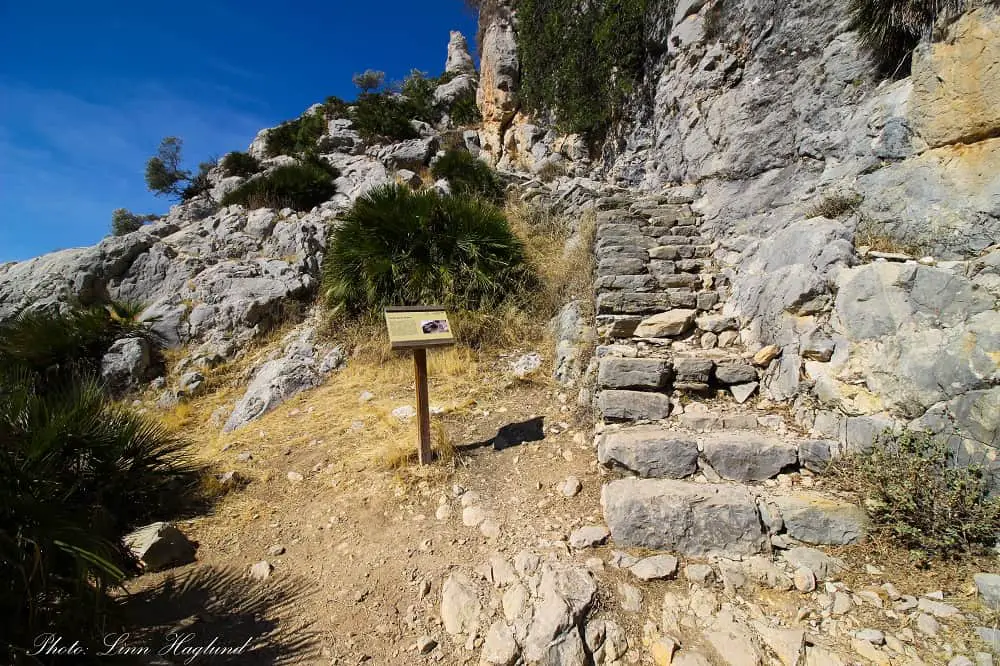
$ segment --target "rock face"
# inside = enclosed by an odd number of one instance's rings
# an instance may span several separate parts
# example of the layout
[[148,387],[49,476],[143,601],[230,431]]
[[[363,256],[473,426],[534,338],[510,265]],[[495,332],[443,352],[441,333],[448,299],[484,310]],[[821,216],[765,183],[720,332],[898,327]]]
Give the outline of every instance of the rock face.
[[101,378],[113,392],[123,392],[139,386],[142,381],[146,379],[151,363],[151,352],[149,343],[144,338],[124,338],[114,342],[101,361]]
[[451,31],[447,52],[447,58],[445,68],[446,73],[458,75],[469,74],[475,74],[476,72],[474,63],[469,53],[468,43],[462,33],[457,31]]
[[491,4],[491,16],[481,18],[484,22],[481,40],[480,78],[477,93],[477,102],[483,121],[480,137],[482,150],[485,157],[495,164],[502,155],[504,134],[518,109],[519,102],[517,92],[520,82],[520,66],[517,51],[513,5],[509,0],[499,0]]
[[1000,65],[1000,22],[995,20],[994,9],[982,8],[966,14],[950,25],[943,40],[938,43],[922,43],[914,53],[912,69],[913,95],[910,115],[913,129],[931,148],[956,143],[971,143],[996,136],[1000,123],[1000,90],[997,86],[997,69]]
[[300,332],[294,333],[287,340],[281,356],[265,362],[256,370],[244,395],[237,403],[224,426],[224,433],[236,430],[273,409],[281,403],[304,390],[318,386],[328,374],[342,365],[346,357],[339,347],[327,350],[318,349],[314,343],[315,331],[308,328]]

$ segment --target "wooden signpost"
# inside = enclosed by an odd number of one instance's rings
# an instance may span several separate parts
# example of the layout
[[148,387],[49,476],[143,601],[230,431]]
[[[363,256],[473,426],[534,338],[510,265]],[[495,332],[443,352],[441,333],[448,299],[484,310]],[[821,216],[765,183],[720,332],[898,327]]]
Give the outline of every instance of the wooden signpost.
[[427,348],[452,345],[455,341],[446,312],[441,307],[415,306],[385,308],[386,322],[392,349],[412,349],[415,369],[419,447],[419,464],[430,464],[432,456],[426,352]]

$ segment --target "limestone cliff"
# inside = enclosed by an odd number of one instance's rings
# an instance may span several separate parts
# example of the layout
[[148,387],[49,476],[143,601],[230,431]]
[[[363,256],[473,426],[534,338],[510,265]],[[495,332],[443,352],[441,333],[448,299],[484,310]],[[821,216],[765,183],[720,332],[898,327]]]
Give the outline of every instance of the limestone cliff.
[[[933,38],[916,48],[910,76],[895,81],[881,76],[860,44],[840,1],[810,0],[796,3],[686,0],[676,3],[650,3],[651,41],[643,85],[624,111],[627,121],[615,127],[590,175],[671,202],[681,184],[714,247],[713,261],[723,268],[725,297],[716,307],[740,323],[740,342],[749,354],[773,343],[783,352],[763,373],[761,391],[769,400],[790,403],[800,426],[849,446],[861,445],[886,426],[908,424],[949,434],[974,459],[996,462],[1000,429],[1000,310],[1000,12],[988,5],[938,25]],[[602,285],[644,285],[637,291],[648,291],[654,266],[598,277]],[[618,304],[655,301],[651,294],[610,293]],[[628,256],[653,254],[637,246]],[[816,354],[817,341],[833,354]]]

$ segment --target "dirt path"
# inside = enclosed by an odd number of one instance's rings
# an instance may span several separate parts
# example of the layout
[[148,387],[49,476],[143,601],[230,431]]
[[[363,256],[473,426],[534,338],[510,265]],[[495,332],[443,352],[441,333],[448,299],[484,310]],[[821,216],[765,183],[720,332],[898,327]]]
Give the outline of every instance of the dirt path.
[[[572,405],[575,399],[542,382],[517,382],[480,397],[474,406],[437,417],[457,451],[455,459],[422,469],[411,466],[395,471],[360,461],[352,437],[335,437],[329,430],[315,438],[314,420],[303,420],[296,430],[308,440],[288,446],[279,438],[266,436],[276,423],[306,416],[329,397],[322,389],[285,406],[236,439],[221,445],[217,458],[251,481],[246,487],[223,498],[213,514],[180,524],[188,536],[199,543],[197,563],[165,573],[146,575],[133,583],[133,591],[146,590],[171,578],[181,579],[205,568],[245,575],[255,563],[266,560],[274,569],[263,585],[276,588],[288,601],[262,613],[269,620],[282,621],[281,631],[267,640],[291,645],[287,655],[279,648],[265,653],[296,663],[352,663],[397,664],[416,655],[417,640],[426,635],[440,644],[421,659],[440,664],[465,664],[474,656],[446,638],[438,617],[439,587],[449,569],[485,562],[494,551],[511,557],[523,548],[566,551],[565,538],[576,526],[600,522],[600,477],[592,451],[592,427]],[[484,528],[463,525],[463,498],[490,518]],[[569,498],[561,490],[571,474],[581,481],[581,492]],[[196,634],[208,636],[211,624],[202,618],[186,620]],[[226,632],[231,643],[248,638]],[[225,610],[210,619],[222,625]],[[500,380],[500,374],[486,372],[486,379]],[[405,385],[397,395],[406,398]]]

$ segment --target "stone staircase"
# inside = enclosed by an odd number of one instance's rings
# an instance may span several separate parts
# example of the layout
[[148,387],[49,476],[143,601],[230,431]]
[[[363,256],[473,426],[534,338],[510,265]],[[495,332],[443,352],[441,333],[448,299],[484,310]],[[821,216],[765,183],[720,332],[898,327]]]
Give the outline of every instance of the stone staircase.
[[601,417],[596,443],[599,462],[626,475],[605,485],[601,496],[605,519],[617,545],[662,549],[694,558],[712,555],[743,556],[799,545],[845,545],[863,537],[865,515],[857,506],[822,491],[825,482],[814,474],[825,467],[837,445],[793,435],[780,414],[760,410],[748,403],[759,387],[760,373],[774,358],[776,350],[764,349],[752,355],[740,345],[740,321],[722,313],[729,294],[728,283],[715,259],[717,244],[703,233],[700,218],[689,206],[693,199],[683,187],[660,195],[636,199],[618,195],[597,200],[596,324],[600,343],[596,350],[596,405]]

